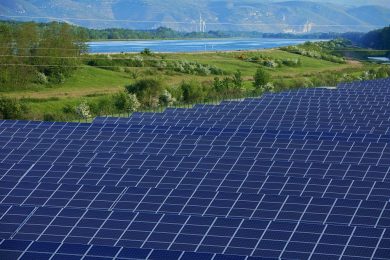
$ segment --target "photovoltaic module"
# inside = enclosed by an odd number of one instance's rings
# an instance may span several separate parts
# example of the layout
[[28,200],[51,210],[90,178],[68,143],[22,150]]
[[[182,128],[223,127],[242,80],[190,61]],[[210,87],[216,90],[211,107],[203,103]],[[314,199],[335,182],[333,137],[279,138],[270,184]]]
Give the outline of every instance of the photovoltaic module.
[[390,79],[340,84],[337,89],[313,88],[266,94],[259,98],[223,102],[218,105],[198,105],[189,109],[169,108],[162,113],[135,113],[129,118],[96,118],[93,123],[73,123],[18,121],[0,121],[0,259],[263,259],[390,259]]

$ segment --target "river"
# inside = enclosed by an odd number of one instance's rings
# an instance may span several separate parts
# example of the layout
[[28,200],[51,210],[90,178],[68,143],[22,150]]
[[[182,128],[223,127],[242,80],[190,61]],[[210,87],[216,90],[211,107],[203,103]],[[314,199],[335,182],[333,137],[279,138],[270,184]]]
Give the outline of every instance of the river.
[[317,41],[319,40],[297,39],[284,39],[262,38],[260,39],[216,39],[194,40],[145,40],[123,41],[109,41],[89,42],[88,44],[90,53],[110,53],[133,52],[139,52],[147,48],[154,52],[190,52],[225,51],[246,50],[267,49],[285,46],[301,44],[307,41]]

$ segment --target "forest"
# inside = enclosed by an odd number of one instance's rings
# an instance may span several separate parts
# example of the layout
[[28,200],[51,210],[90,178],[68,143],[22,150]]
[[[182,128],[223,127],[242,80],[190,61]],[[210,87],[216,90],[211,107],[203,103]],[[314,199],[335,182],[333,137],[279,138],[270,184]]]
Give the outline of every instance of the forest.
[[365,34],[353,33],[346,34],[345,33],[344,38],[351,40],[351,42],[359,46],[360,47],[373,49],[380,50],[385,50],[389,51],[388,53],[390,56],[390,26],[384,28],[376,30],[371,31]]

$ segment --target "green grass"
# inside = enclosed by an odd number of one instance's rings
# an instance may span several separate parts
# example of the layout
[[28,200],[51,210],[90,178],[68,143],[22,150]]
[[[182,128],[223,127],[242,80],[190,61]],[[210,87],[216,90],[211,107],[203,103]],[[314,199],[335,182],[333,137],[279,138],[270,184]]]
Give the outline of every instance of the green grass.
[[77,70],[74,75],[67,79],[65,83],[53,86],[38,86],[34,85],[21,89],[17,89],[13,91],[8,91],[5,95],[17,97],[40,98],[48,98],[52,97],[63,98],[69,98],[110,93],[115,92],[120,89],[125,85],[131,83],[132,79],[128,73],[118,72],[87,66]]
[[[28,119],[42,119],[44,114],[51,113],[55,113],[64,114],[63,109],[65,105],[76,107],[82,100],[93,101],[117,92],[123,89],[125,85],[135,82],[132,73],[114,71],[88,66],[86,66],[77,70],[72,77],[68,78],[65,83],[54,86],[43,86],[31,85],[21,89],[9,90],[3,91],[2,95],[24,99],[29,107],[30,111]],[[273,80],[282,80],[288,82],[316,77],[319,73],[330,72],[354,72],[358,73],[373,66],[365,63],[355,62],[350,62],[346,64],[340,64],[322,60],[306,57],[283,51],[275,49],[271,50],[238,52],[199,53],[183,54],[185,53],[167,54],[155,54],[155,58],[159,59],[164,58],[168,60],[184,60],[213,65],[221,69],[230,75],[240,69],[245,80],[244,85],[250,88],[253,75],[261,65],[239,59],[239,56],[249,57],[260,54],[275,59],[301,59],[302,65],[299,67],[289,67],[285,66],[278,68],[266,68],[271,74]],[[161,71],[154,68],[130,68],[141,78],[151,76],[156,76],[161,78],[170,86],[177,86],[184,80],[194,79],[200,81],[212,81],[215,75],[205,76],[197,76],[184,74],[165,70]],[[133,55],[111,55],[111,57],[130,57]]]

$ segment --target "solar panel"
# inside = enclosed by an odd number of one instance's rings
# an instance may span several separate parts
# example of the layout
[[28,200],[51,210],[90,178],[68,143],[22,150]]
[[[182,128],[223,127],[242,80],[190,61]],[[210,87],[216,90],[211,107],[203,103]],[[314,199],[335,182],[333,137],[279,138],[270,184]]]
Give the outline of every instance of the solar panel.
[[25,121],[0,121],[0,255],[2,259],[258,259],[272,258],[293,259],[388,259],[390,252],[390,146],[390,122],[389,117],[390,79],[342,84],[335,90],[321,88],[295,90],[278,93],[267,93],[261,98],[222,102],[217,105],[197,105],[192,108],[170,108],[161,113],[135,113],[129,118],[99,117],[92,123],[60,123]]

